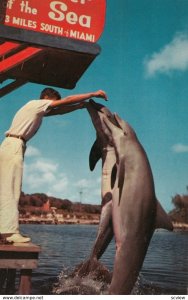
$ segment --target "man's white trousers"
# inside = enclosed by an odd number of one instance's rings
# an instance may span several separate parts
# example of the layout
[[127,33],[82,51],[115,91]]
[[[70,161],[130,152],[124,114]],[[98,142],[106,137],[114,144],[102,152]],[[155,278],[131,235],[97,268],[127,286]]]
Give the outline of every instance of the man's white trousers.
[[7,137],[3,142],[0,147],[0,233],[19,233],[19,218],[18,205],[21,192],[23,171],[23,160],[25,149],[25,143],[20,139],[15,138],[11,137]]

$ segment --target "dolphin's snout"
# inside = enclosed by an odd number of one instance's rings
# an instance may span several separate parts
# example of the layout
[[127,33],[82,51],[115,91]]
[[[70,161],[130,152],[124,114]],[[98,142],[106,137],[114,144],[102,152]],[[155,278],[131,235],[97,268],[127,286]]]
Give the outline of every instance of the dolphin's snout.
[[97,110],[97,111],[101,111],[101,108],[102,110],[105,106],[101,104],[96,102],[92,99],[91,100],[90,98],[89,103],[92,107],[93,108]]

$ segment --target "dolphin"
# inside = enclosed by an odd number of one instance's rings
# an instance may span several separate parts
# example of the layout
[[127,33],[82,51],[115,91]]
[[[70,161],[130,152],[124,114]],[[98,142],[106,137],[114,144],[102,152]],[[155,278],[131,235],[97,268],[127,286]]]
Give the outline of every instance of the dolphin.
[[[174,229],[167,215],[156,198],[153,177],[150,165],[147,156],[134,131],[128,123],[124,121],[116,114],[112,114],[106,107],[91,100],[86,106],[91,118],[97,134],[97,138],[91,149],[90,156],[90,169],[93,170],[98,160],[102,157],[102,184],[101,188],[102,200],[102,209],[98,233],[89,259],[78,268],[77,275],[86,275],[95,268],[96,262],[102,255],[107,247],[113,236],[115,234],[116,251],[112,281],[109,290],[109,294],[130,294],[140,271],[153,233],[156,228],[164,228],[170,230]],[[108,169],[107,184],[105,184],[105,169]]]
[[114,235],[115,235],[116,250],[113,273],[112,280],[109,290],[109,294],[130,294],[133,287],[136,281],[141,268],[151,239],[155,228],[164,228],[169,230],[173,230],[172,224],[169,218],[156,198],[154,183],[151,167],[145,151],[138,139],[134,130],[128,123],[124,121],[116,114],[114,114],[117,126],[113,123],[105,116],[103,116],[103,121],[110,137],[113,141],[116,155],[115,174],[116,172],[115,180],[112,180],[113,196],[112,215]]
[[95,268],[97,261],[102,255],[106,249],[113,237],[112,214],[112,201],[111,178],[112,169],[116,161],[116,156],[114,147],[111,139],[105,132],[106,127],[104,127],[103,120],[103,115],[104,115],[113,122],[115,118],[108,108],[101,104],[97,103],[92,99],[88,102],[85,105],[91,118],[93,124],[96,130],[96,139],[91,149],[89,157],[89,162],[90,170],[93,171],[97,163],[101,158],[102,162],[102,168],[101,191],[101,196],[102,200],[101,203],[102,207],[99,226],[97,236],[89,259],[82,267],[79,271],[79,275],[87,275],[87,273]]

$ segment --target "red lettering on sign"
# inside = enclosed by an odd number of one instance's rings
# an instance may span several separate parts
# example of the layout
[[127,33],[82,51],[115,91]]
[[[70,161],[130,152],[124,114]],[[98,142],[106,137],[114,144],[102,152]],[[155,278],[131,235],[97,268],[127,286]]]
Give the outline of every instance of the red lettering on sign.
[[106,0],[63,0],[59,1],[47,0],[42,1],[38,0],[2,0],[6,8],[0,7],[0,17],[4,11],[4,18],[1,17],[0,23],[8,26],[32,30],[49,34],[92,42],[96,42],[102,34],[104,28],[106,8]]

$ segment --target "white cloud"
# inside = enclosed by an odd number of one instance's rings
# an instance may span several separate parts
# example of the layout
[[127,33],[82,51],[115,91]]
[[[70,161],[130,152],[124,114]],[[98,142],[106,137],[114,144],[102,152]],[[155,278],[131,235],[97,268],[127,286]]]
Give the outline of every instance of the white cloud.
[[99,189],[100,191],[101,182],[101,178],[99,181],[99,178],[93,178],[91,179],[81,179],[74,184],[74,186],[81,190],[90,191],[92,190],[94,193],[98,194]]
[[[55,181],[55,178],[54,171],[49,171],[47,168],[45,171],[44,166],[44,164],[41,164],[42,166],[41,170],[39,167],[41,163],[37,160],[33,162],[29,164],[25,164],[24,169],[24,182],[32,188],[37,188],[43,185],[49,184],[54,181]],[[49,163],[48,166],[49,168]]]
[[61,192],[61,191],[66,189],[68,187],[69,181],[66,175],[62,173],[59,175],[58,176],[58,181],[57,179],[56,183],[53,184],[52,189],[55,192]]
[[176,153],[186,153],[187,152],[188,154],[188,145],[184,145],[184,144],[179,143],[172,146],[172,151]]
[[24,170],[24,184],[30,189],[35,191],[33,192],[37,192],[37,189],[45,191],[47,187],[49,191],[49,193],[57,196],[58,193],[62,194],[65,190],[67,186],[69,181],[65,174],[61,173],[59,170],[59,166],[52,161],[49,161],[40,158],[40,157],[29,163],[25,163]]
[[170,43],[163,47],[160,51],[155,53],[150,56],[152,57],[147,58],[144,63],[145,65],[146,73],[148,76],[152,76],[156,74],[157,73],[164,73],[168,74],[172,71],[184,71],[188,70],[188,34],[182,33],[178,33]]
[[74,184],[76,187],[81,188],[87,188],[92,186],[93,185],[91,180],[86,179],[82,179],[80,180]]
[[[24,193],[31,193],[42,192],[55,197],[63,198],[67,198],[72,201],[76,202],[80,200],[84,203],[88,203],[92,202],[97,204],[101,204],[101,180],[100,175],[94,178],[93,174],[89,174],[87,178],[82,178],[77,180],[74,174],[67,176],[67,173],[62,172],[61,167],[58,163],[53,160],[47,159],[40,154],[40,151],[33,147],[29,146],[29,154],[24,164],[23,189]],[[79,193],[82,192],[82,194]]]
[[56,164],[53,162],[42,159],[38,158],[40,159],[35,160],[35,162],[31,164],[30,165],[30,169],[34,170],[33,171],[43,172],[47,173],[45,172],[56,172],[58,168],[58,164]]
[[39,156],[40,155],[40,151],[36,148],[32,146],[29,145],[26,150],[25,156],[28,157]]

